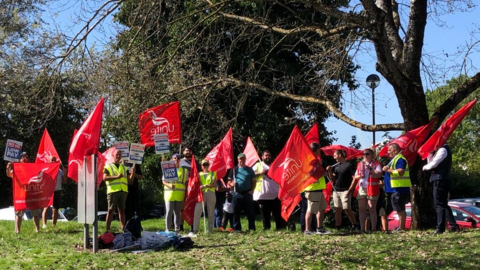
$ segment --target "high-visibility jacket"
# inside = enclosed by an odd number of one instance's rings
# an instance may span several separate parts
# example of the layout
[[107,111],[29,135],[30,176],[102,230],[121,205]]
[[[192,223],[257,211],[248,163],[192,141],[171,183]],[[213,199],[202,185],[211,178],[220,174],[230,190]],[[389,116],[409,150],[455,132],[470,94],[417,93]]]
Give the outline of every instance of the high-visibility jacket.
[[[255,191],[261,192],[263,181],[263,175],[261,174],[256,176],[256,182],[254,190]],[[263,171],[263,162],[257,162],[254,167],[254,172],[259,173]]]
[[[202,172],[198,175],[200,175],[200,180],[202,185],[210,185],[214,184],[217,180],[217,173],[215,172],[210,172],[206,173]],[[210,187],[208,188],[204,188],[203,191],[215,191],[215,187]]]
[[409,187],[411,187],[411,181],[409,175],[409,170],[408,163],[406,159],[402,154],[397,154],[399,155],[395,156],[391,163],[390,168],[390,169],[395,170],[396,170],[396,164],[399,159],[403,159],[405,161],[406,165],[405,172],[403,176],[401,176],[395,171],[391,173],[390,174],[390,183],[392,188]]
[[164,200],[167,201],[184,201],[185,199],[185,184],[187,180],[188,172],[187,168],[179,167],[177,170],[178,180],[174,182],[170,183],[174,185],[174,189],[172,189],[164,185]]
[[317,191],[324,190],[326,187],[326,181],[324,176],[322,176],[315,182],[311,184],[304,189],[304,191]]
[[119,164],[118,169],[116,165],[112,163],[108,163],[105,167],[109,173],[110,176],[114,176],[120,174],[122,175],[122,177],[118,179],[107,181],[105,181],[107,188],[107,194],[108,194],[120,191],[128,192],[128,188],[127,171],[126,167],[122,164]]
[[[379,182],[380,178],[375,178],[371,176],[371,171],[367,182],[367,195],[370,196],[378,196],[380,195]],[[379,162],[377,161],[373,161],[371,165],[372,169],[375,169],[379,164]]]

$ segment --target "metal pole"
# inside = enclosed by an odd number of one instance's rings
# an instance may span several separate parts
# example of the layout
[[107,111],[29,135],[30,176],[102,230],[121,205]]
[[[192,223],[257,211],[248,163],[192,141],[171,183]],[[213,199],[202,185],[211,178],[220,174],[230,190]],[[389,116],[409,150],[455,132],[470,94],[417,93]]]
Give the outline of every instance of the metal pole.
[[[97,253],[98,251],[98,201],[97,181],[97,173],[94,173],[94,178],[93,185],[95,185],[94,191],[95,193],[94,197],[95,199],[95,205],[94,210],[95,216],[95,220],[93,224],[93,253]],[[97,157],[93,155],[93,162],[94,160],[93,168],[93,172],[97,172]]]
[[[90,249],[89,248],[89,223],[88,225],[85,221],[84,226],[84,250]],[[86,174],[87,163],[86,165],[87,159],[84,157],[83,165],[84,164],[83,168],[82,168],[84,172],[83,175],[84,178]],[[86,200],[85,198],[84,203],[85,203],[84,207],[86,210]],[[87,185],[87,181],[85,181],[85,185]],[[86,214],[86,211],[85,212]]]
[[[374,92],[375,88],[375,85],[373,83],[372,92],[372,122],[374,126],[375,124],[375,96]],[[376,142],[375,136],[375,132],[373,129],[373,140],[372,145],[374,146]]]

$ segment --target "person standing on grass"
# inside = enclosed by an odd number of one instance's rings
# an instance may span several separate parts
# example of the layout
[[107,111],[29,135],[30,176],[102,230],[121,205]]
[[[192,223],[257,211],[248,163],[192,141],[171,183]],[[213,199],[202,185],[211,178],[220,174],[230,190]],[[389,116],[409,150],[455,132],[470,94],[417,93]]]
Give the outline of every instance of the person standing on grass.
[[242,210],[245,210],[247,212],[248,224],[249,230],[255,231],[255,214],[253,196],[253,189],[255,186],[255,174],[252,168],[245,165],[246,159],[245,154],[241,153],[237,156],[238,161],[238,165],[230,173],[229,178],[229,182],[230,186],[234,188],[236,198],[234,198],[234,227],[235,231],[241,231],[241,219],[240,219]]
[[[55,191],[54,192],[53,202],[52,213],[52,226],[55,227],[57,222],[58,216],[58,212],[60,207],[61,201],[61,197],[62,183],[66,183],[67,181],[66,175],[63,170],[65,169],[61,163],[60,167],[57,175]],[[42,228],[47,228],[47,219],[48,211],[50,207],[46,207],[43,209],[42,218],[43,224]],[[55,156],[51,156],[53,157],[50,157],[50,162],[53,163],[57,162],[57,160]]]
[[[203,202],[198,202],[195,207],[194,215],[193,230],[193,234],[198,233],[199,229],[200,220],[202,212],[205,216],[208,212],[208,224],[209,232],[212,233],[214,225],[214,214],[216,201],[215,190],[218,181],[217,177],[217,173],[209,170],[209,161],[205,159],[201,162],[202,166],[202,172],[199,173],[201,184],[201,189],[203,197]],[[206,208],[207,213],[204,212]]]
[[128,172],[126,167],[121,163],[122,159],[122,151],[117,149],[114,153],[114,163],[106,163],[104,170],[104,180],[106,184],[107,190],[108,211],[106,221],[106,232],[110,231],[111,222],[112,222],[115,209],[117,209],[121,225],[121,230],[124,230],[126,223],[125,211],[126,201],[128,194],[128,183],[132,181],[135,173],[135,167],[132,167],[131,172]]
[[175,232],[179,232],[181,228],[181,212],[184,206],[187,178],[188,173],[186,168],[180,167],[180,157],[177,153],[172,155],[172,160],[175,161],[175,165],[177,169],[178,180],[174,182],[167,182],[163,181],[164,189],[164,196],[166,212],[165,218],[166,228],[165,230],[168,231],[172,226],[172,215],[173,217],[173,223]]
[[140,164],[132,164],[132,167],[135,167],[135,171],[133,175],[133,179],[131,183],[129,183],[128,188],[128,193],[126,203],[126,211],[125,209],[126,216],[126,220],[128,221],[129,220],[137,214],[138,214],[139,208],[139,180],[143,179],[144,178],[142,173]]
[[411,183],[409,175],[409,169],[407,160],[401,153],[401,149],[398,144],[393,143],[388,146],[388,154],[392,159],[389,164],[383,167],[383,171],[385,172],[385,177],[384,182],[386,186],[386,190],[391,190],[393,193],[391,197],[391,201],[393,208],[397,212],[399,219],[399,226],[396,231],[405,231],[406,217],[406,209],[405,207],[409,200]]
[[431,175],[430,180],[433,184],[433,190],[434,204],[437,215],[436,219],[437,223],[436,227],[435,234],[440,234],[444,233],[447,219],[451,227],[451,231],[455,232],[459,231],[459,227],[448,204],[448,198],[451,185],[451,180],[450,173],[452,162],[452,153],[449,146],[446,144],[440,147],[437,147],[436,151],[432,152],[427,158],[428,162],[423,168],[424,171],[430,171]]
[[[316,217],[316,224],[318,224],[316,231],[317,234],[330,234],[331,232],[326,230],[323,226],[325,216],[325,212],[324,212],[327,207],[327,203],[324,196],[323,191],[326,187],[325,174],[315,182],[311,184],[304,189],[306,200],[307,198],[307,209],[305,217],[305,229],[304,234],[307,235],[314,233],[311,228],[312,217]],[[310,147],[315,156],[320,156],[321,154],[320,144],[316,143],[311,143]]]
[[346,161],[346,152],[343,150],[335,150],[333,157],[337,161],[338,165],[334,167],[332,166],[327,166],[327,171],[331,180],[333,181],[334,189],[333,197],[335,210],[335,225],[337,230],[341,229],[342,221],[342,210],[345,212],[351,224],[352,229],[360,229],[356,222],[354,213],[351,209],[352,194],[354,190],[355,186],[354,176],[355,170],[352,164]]

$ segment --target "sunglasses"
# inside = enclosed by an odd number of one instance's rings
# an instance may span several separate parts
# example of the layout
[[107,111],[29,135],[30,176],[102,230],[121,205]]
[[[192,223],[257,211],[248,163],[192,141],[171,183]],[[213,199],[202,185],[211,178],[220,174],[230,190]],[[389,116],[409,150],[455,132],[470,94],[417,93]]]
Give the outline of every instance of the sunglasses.
[[364,156],[370,156],[372,154],[368,153],[364,153]]

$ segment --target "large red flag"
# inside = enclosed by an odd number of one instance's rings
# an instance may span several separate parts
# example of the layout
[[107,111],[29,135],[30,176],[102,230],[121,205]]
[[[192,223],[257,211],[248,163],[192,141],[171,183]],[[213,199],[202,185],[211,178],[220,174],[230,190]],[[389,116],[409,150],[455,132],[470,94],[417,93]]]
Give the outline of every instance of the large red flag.
[[188,187],[186,193],[186,198],[184,208],[182,215],[184,219],[189,225],[193,225],[195,207],[197,203],[203,201],[203,196],[202,192],[200,188],[201,184],[194,156],[192,156],[191,169],[188,182]]
[[326,213],[331,210],[330,204],[330,200],[332,193],[333,188],[332,183],[330,180],[326,185],[326,188],[322,191],[327,205],[327,208],[323,211]]
[[248,136],[247,141],[243,154],[245,154],[246,158],[246,166],[252,167],[260,158],[252,141],[250,137],[249,138]]
[[432,119],[429,123],[416,129],[407,132],[398,137],[383,147],[379,154],[379,156],[383,157],[387,157],[388,155],[387,151],[390,144],[395,143],[399,145],[402,150],[402,154],[407,160],[409,167],[414,165],[417,154],[417,152],[421,145],[424,141],[430,132],[433,125],[435,121]]
[[331,146],[326,146],[321,148],[325,155],[329,156],[333,156],[334,152],[337,150],[345,150],[347,155],[346,160],[350,160],[358,158],[362,156],[364,151],[362,150],[344,146],[342,145],[329,145]]
[[477,98],[467,104],[461,108],[449,118],[445,122],[445,123],[441,125],[433,135],[422,145],[418,151],[418,154],[423,158],[421,159],[426,159],[431,151],[434,151],[438,146],[442,146],[448,139],[454,131],[477,102]]
[[280,185],[279,198],[282,202],[282,216],[286,221],[288,218],[288,209],[292,210],[296,206],[295,202],[298,195],[306,187],[314,182],[319,178],[324,175],[324,170],[319,159],[314,155],[297,126],[293,130],[289,139],[279,155],[271,165],[268,174],[268,176]]
[[28,209],[40,209],[52,205],[53,201],[53,196],[56,184],[56,180],[60,164],[58,163],[13,163],[13,173],[14,207],[15,211],[20,211]]
[[[68,166],[67,176],[75,182],[78,182],[78,169],[79,165],[80,165],[78,161],[72,154],[73,153],[69,153]],[[75,128],[73,137],[74,139],[78,131]]]
[[70,152],[73,156],[80,163],[78,164],[83,164],[84,157],[90,155],[98,153],[99,144],[100,142],[100,137],[102,122],[102,118],[104,102],[104,98],[102,98],[94,110],[85,121],[82,125],[78,132],[74,135],[70,149]]
[[307,142],[310,146],[311,143],[320,143],[318,125],[318,123],[315,123],[309,131],[305,136],[305,138]]
[[301,198],[300,194],[294,197],[290,197],[288,194],[284,193],[282,189],[280,189],[279,194],[279,198],[281,201],[281,215],[285,221],[287,221],[297,205],[298,205],[301,200]]
[[169,143],[182,144],[182,133],[181,124],[180,107],[179,102],[175,101],[152,108],[148,109],[139,115],[139,127],[141,143],[148,147],[154,146],[154,134],[168,133]]
[[233,144],[232,129],[231,127],[220,143],[215,146],[205,158],[210,161],[210,168],[209,166],[210,171],[214,171],[218,173],[217,174],[218,179],[223,178],[226,174],[227,170],[234,167],[233,156]]
[[56,157],[57,161],[61,161],[59,156],[54,146],[50,136],[46,128],[45,128],[39,147],[37,154],[35,163],[50,163],[50,159],[52,156]]

